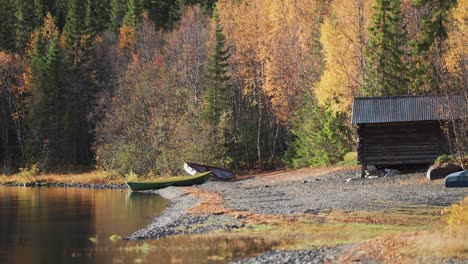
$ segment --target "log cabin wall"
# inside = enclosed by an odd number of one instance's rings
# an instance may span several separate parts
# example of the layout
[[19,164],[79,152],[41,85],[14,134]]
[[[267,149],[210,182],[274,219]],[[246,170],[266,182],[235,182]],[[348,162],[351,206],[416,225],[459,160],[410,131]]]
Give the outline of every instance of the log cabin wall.
[[431,164],[440,155],[450,152],[448,148],[448,143],[438,121],[418,121],[416,122],[378,123],[372,124],[358,124],[357,134],[359,139],[358,146],[358,161],[363,165],[385,165],[408,164]]

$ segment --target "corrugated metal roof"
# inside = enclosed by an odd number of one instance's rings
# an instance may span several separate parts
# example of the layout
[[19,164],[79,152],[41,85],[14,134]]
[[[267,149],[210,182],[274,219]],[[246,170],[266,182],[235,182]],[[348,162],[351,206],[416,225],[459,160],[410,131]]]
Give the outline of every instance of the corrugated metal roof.
[[[448,98],[444,96],[396,96],[392,97],[359,97],[354,99],[353,103],[352,124],[373,123],[407,122],[412,121],[443,120],[447,120],[451,116],[449,112],[455,112],[455,118],[468,118],[468,103],[463,96],[452,96]],[[452,109],[458,109],[455,111],[449,111]]]

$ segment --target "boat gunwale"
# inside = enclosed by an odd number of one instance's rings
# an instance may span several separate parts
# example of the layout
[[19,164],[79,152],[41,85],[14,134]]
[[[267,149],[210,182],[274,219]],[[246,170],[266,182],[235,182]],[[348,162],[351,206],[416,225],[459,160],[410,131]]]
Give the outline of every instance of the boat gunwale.
[[[200,164],[191,162],[183,162],[186,164],[192,169],[198,172],[199,171],[194,168],[194,166],[204,167],[208,170],[206,171],[212,172],[213,176],[214,176],[220,179],[227,180],[232,179],[235,175],[233,171],[218,167],[207,165]],[[218,170],[227,172],[231,174],[231,176],[229,177],[222,177],[218,175],[213,171],[211,170]]]
[[156,183],[175,182],[179,182],[184,181],[191,180],[204,177],[205,176],[208,174],[211,174],[211,171],[206,171],[208,172],[198,173],[194,175],[186,176],[174,176],[162,179],[153,180],[135,181],[129,181],[125,182],[128,184],[129,183],[145,184],[145,183],[149,184]]

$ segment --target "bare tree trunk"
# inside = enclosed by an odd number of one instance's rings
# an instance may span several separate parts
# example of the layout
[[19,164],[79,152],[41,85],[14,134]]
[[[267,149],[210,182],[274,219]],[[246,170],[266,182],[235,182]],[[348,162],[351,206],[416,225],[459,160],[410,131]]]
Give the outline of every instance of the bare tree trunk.
[[262,100],[261,95],[258,95],[259,99],[258,106],[258,117],[257,136],[257,147],[258,163],[260,170],[263,170],[263,165],[261,143],[261,134],[262,122],[263,108],[263,104]]
[[356,4],[358,8],[358,26],[359,48],[359,56],[361,72],[361,86],[364,86],[365,68],[365,58],[364,54],[365,42],[364,35],[365,37],[365,32],[364,11],[364,4],[362,0],[356,0]]
[[9,138],[8,131],[9,129],[8,114],[3,106],[1,115],[2,114],[0,122],[1,130],[1,134],[3,149],[3,164],[2,173],[7,175],[10,173],[11,165],[11,154],[9,150]]
[[274,136],[272,140],[272,143],[270,151],[270,161],[273,165],[274,162],[274,159],[276,155],[276,146],[278,139],[280,127],[279,123],[279,119],[275,117],[275,125],[276,127]]

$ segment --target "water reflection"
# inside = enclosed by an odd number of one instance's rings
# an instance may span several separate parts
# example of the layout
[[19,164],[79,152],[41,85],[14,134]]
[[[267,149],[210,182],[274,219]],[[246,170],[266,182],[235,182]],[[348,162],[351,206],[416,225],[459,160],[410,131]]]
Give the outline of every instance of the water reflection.
[[131,241],[115,250],[122,252],[126,252],[126,254],[114,254],[113,259],[114,263],[132,263],[136,262],[147,263],[225,263],[230,260],[252,256],[270,249],[280,244],[276,241],[260,238],[231,235],[233,236],[210,235],[180,236],[170,238],[164,238],[159,240],[147,241]]
[[94,259],[98,254],[92,249],[97,246],[91,242],[90,237],[103,237],[107,238],[113,234],[125,236],[150,223],[155,213],[161,212],[168,202],[157,195],[147,195],[138,199],[127,199],[127,191],[79,189],[0,187],[0,263],[65,263],[72,258],[77,260],[83,257],[80,251],[87,252],[85,257],[88,261]]
[[81,189],[0,187],[0,263],[159,263],[224,263],[235,258],[251,256],[270,249],[279,243],[261,238],[249,237],[211,235],[197,236],[181,236],[149,241],[125,241],[112,239],[119,236],[123,237],[149,224],[154,216],[162,211],[169,202],[157,195],[142,193],[130,193],[126,191]]

